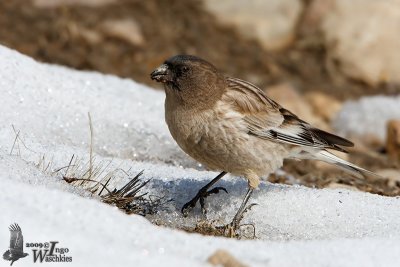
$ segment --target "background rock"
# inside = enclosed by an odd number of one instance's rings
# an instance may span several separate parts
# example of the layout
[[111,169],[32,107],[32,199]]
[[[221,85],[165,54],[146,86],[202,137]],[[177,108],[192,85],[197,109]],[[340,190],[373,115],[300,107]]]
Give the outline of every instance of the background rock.
[[326,39],[326,44],[328,48],[328,56],[333,63],[338,63],[337,67],[349,77],[355,79],[360,80],[374,86],[380,83],[396,83],[400,82],[400,54],[398,50],[400,46],[400,37],[399,33],[400,25],[400,0],[394,0],[379,1],[373,0],[335,0],[332,7],[322,20],[322,29]]
[[376,96],[372,97],[364,97],[356,101],[349,101],[345,102],[342,108],[333,122],[334,127],[341,135],[357,139],[363,138],[379,140],[382,142],[386,139],[386,124],[388,120],[400,118],[400,96],[395,97],[393,96]]
[[390,120],[387,124],[387,133],[386,148],[389,158],[394,161],[398,163],[400,163],[400,120]]
[[273,86],[268,87],[266,91],[267,95],[284,107],[312,125],[325,130],[329,130],[330,126],[314,113],[311,107],[303,97],[298,93],[294,87],[289,84],[284,83]]
[[305,8],[302,19],[300,22],[300,26],[299,28],[301,33],[308,35],[314,34],[319,31],[322,20],[326,15],[331,10],[335,0],[312,0]]
[[265,48],[270,50],[281,49],[289,45],[293,40],[295,36],[295,30],[297,22],[302,11],[302,5],[301,1],[295,0],[271,0],[267,1],[261,0],[254,0],[250,1],[242,0],[237,1],[223,0],[216,1],[214,0],[204,0],[206,8],[218,18],[221,22],[236,26],[243,35],[259,40]]
[[342,107],[342,103],[336,99],[326,94],[319,92],[310,92],[305,95],[305,98],[311,106],[314,113],[321,117],[324,121],[329,123],[336,117],[337,113],[341,108]]
[[239,261],[227,251],[225,250],[219,249],[209,257],[207,261],[212,265],[214,266],[233,267],[248,267],[248,266],[243,264]]
[[113,3],[117,2],[119,0],[55,0],[57,1],[51,0],[33,0],[33,4],[38,7],[45,8],[54,8],[59,6],[70,5],[78,5],[96,7]]
[[378,170],[376,173],[379,175],[388,179],[388,182],[390,186],[396,186],[396,183],[400,183],[400,170],[398,169],[381,169],[383,170]]
[[102,29],[105,34],[112,37],[124,40],[132,44],[132,45],[139,46],[144,44],[144,38],[142,33],[140,27],[136,21],[132,19],[120,19],[118,20],[111,20],[105,21],[102,25]]

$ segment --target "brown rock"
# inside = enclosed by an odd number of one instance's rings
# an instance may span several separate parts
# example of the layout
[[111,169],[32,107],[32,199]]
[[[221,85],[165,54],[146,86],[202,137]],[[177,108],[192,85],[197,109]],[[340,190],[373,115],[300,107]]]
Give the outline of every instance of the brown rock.
[[311,106],[313,110],[313,112],[323,119],[324,121],[329,123],[335,118],[338,111],[340,111],[341,107],[342,107],[342,103],[336,99],[326,94],[319,92],[311,92],[305,95],[305,97]]
[[114,3],[118,0],[33,0],[33,4],[38,7],[41,8],[54,8],[59,6],[74,5],[80,5],[84,6],[97,7],[108,4],[113,3]]
[[372,153],[372,151],[376,151],[381,150],[385,145],[383,140],[377,136],[373,134],[368,133],[361,136],[351,136],[349,137],[353,142],[355,144],[354,149],[354,151],[360,151],[366,153]]
[[393,187],[396,186],[396,183],[400,183],[400,170],[396,169],[384,169],[376,171],[377,174],[383,177],[388,179],[389,181],[388,185]]
[[67,27],[69,35],[73,38],[80,39],[84,40],[90,44],[95,45],[100,43],[103,39],[101,35],[101,34],[94,30],[84,27],[73,22],[67,23]]
[[127,41],[133,45],[140,46],[144,44],[144,38],[142,33],[140,27],[136,21],[132,19],[122,19],[118,20],[109,20],[104,22],[101,28],[104,34],[110,37],[116,38]]
[[272,86],[267,88],[266,94],[285,108],[296,114],[300,118],[316,127],[320,128],[327,131],[331,130],[328,124],[323,120],[315,113],[313,111],[310,105],[291,85],[285,83]]
[[328,54],[329,62],[339,62],[339,64],[330,64],[336,66],[348,77],[364,81],[370,85],[375,86],[381,83],[400,83],[400,54],[398,51],[400,44],[399,26],[400,24],[400,0],[389,0],[385,1],[367,0],[335,0],[330,10],[326,14],[322,20],[321,27],[328,50]]
[[302,1],[296,0],[252,0],[254,1],[240,0],[235,1],[227,0],[203,0],[207,10],[216,16],[219,21],[225,24],[236,26],[243,35],[252,38],[256,38],[267,50],[275,50],[284,48],[290,44],[295,39],[295,31],[296,25],[303,8]]
[[400,120],[390,120],[387,124],[387,132],[386,149],[390,160],[392,160],[396,162],[396,163],[400,163]]
[[360,191],[357,187],[345,184],[337,183],[331,183],[325,188],[336,189],[345,189],[353,191]]
[[335,0],[312,0],[308,6],[305,9],[303,17],[301,21],[300,30],[302,34],[308,35],[316,33],[320,28],[321,22],[328,12],[332,9]]
[[248,266],[244,264],[239,261],[228,252],[225,250],[219,249],[209,257],[207,261],[212,265],[214,266],[233,267],[246,267]]

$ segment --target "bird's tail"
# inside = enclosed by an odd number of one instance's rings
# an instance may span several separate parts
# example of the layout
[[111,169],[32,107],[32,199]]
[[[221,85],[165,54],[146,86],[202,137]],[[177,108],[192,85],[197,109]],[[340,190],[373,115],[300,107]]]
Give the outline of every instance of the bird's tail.
[[325,150],[322,150],[318,152],[313,154],[312,155],[312,159],[320,160],[328,163],[333,164],[346,171],[353,174],[354,175],[359,178],[372,177],[370,176],[377,178],[382,178],[382,177],[372,172],[362,168],[356,165],[344,160]]

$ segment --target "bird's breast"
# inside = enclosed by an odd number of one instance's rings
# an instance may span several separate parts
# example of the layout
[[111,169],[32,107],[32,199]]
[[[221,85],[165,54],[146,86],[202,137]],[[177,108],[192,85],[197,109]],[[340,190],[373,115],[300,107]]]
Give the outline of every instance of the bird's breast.
[[196,113],[178,109],[173,110],[166,110],[165,119],[171,134],[175,140],[178,144],[185,152],[190,153],[190,150],[197,146],[200,142],[206,138],[210,138],[210,125],[213,120],[211,112],[206,112]]
[[195,112],[177,108],[169,108],[166,104],[166,111],[165,118],[171,134],[177,143],[188,155],[212,169],[222,169],[231,156],[240,153],[241,150],[246,149],[245,145],[249,138],[246,128],[241,117],[233,112],[225,111],[218,108]]

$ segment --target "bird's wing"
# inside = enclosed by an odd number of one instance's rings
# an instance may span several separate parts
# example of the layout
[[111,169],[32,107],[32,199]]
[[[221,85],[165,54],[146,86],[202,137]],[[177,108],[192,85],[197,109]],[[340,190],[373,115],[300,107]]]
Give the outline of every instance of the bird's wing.
[[18,224],[13,224],[9,226],[10,234],[10,250],[12,254],[17,253],[23,253],[23,240],[22,231]]
[[320,149],[331,149],[346,152],[342,147],[348,147],[353,146],[353,143],[343,138],[313,127],[309,124],[299,118],[294,114],[266,96],[263,91],[251,83],[235,78],[227,78],[227,89],[223,97],[223,100],[233,106],[235,110],[243,115],[243,119],[247,126],[248,133],[263,139],[273,140],[273,141],[286,143],[299,146],[312,147]]

